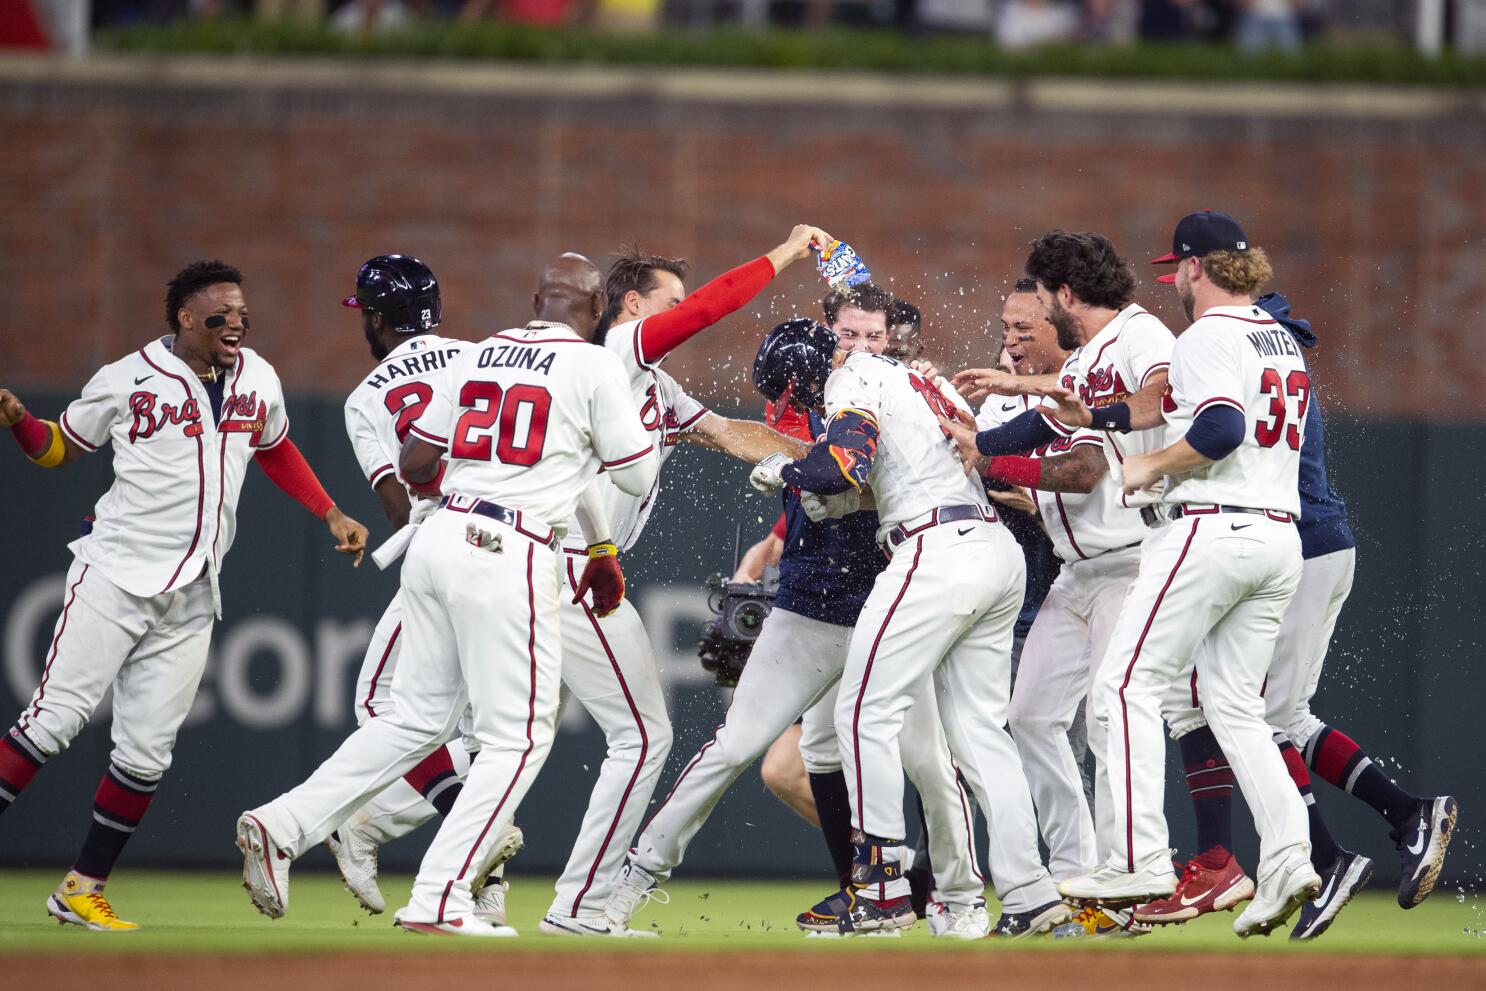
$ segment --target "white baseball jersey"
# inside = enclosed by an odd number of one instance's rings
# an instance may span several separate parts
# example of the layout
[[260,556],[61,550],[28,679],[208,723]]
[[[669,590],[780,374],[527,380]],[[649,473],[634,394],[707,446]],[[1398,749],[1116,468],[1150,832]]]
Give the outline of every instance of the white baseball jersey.
[[[686,393],[678,383],[655,363],[647,363],[642,356],[639,338],[642,321],[631,321],[608,330],[603,347],[619,359],[627,377],[633,408],[637,410],[662,466],[680,441],[680,435],[693,428],[710,410]],[[636,543],[659,495],[660,481],[658,475],[649,492],[642,497],[632,496],[613,486],[604,487],[606,513],[614,541],[621,551],[627,551]],[[586,538],[577,519],[568,522],[567,547],[579,549],[586,547]]]
[[966,475],[951,440],[939,425],[937,416],[954,417],[959,410],[970,411],[953,389],[937,386],[894,358],[855,351],[828,378],[825,390],[827,421],[843,410],[855,410],[876,420],[880,433],[869,479],[881,523],[879,537],[899,524],[938,507],[958,505],[990,506],[979,481]]
[[391,351],[348,396],[344,409],[347,433],[363,473],[373,488],[387,476],[396,474],[401,447],[413,423],[422,413],[445,377],[452,359],[469,346],[469,342],[424,334],[412,337]]
[[1264,509],[1300,515],[1298,480],[1300,453],[1311,384],[1298,344],[1283,326],[1256,306],[1210,308],[1179,337],[1173,354],[1170,377],[1175,410],[1166,413],[1165,444],[1184,437],[1194,418],[1205,409],[1223,404],[1245,414],[1245,436],[1240,446],[1227,457],[1193,473],[1166,478],[1164,503],[1206,503]]
[[[1075,391],[1092,410],[1125,401],[1144,386],[1152,374],[1169,366],[1175,339],[1167,327],[1156,317],[1135,303],[1123,309],[1089,342],[1071,354],[1060,377],[1060,385]],[[1143,492],[1126,498],[1121,491],[1121,462],[1131,454],[1148,452],[1162,447],[1159,429],[1126,433],[1102,432],[1116,500],[1126,507],[1136,507],[1157,501],[1153,495]],[[1061,435],[1072,436],[1077,431],[1046,415],[1047,422]]]
[[[1106,473],[1090,493],[1054,492],[1038,489],[1032,490],[1046,531],[1060,559],[1066,562],[1091,558],[1111,549],[1126,547],[1144,540],[1147,529],[1137,510],[1126,508],[1119,503],[1119,490],[1111,474]],[[998,426],[1041,403],[1040,399],[1025,396],[1003,397],[993,395],[987,399],[976,419],[978,429],[983,430]],[[1081,446],[1105,447],[1102,433],[1088,429],[1080,429],[1029,453],[1034,458],[1057,457]],[[1072,356],[1064,364],[1063,376],[1069,376]]]
[[96,504],[92,532],[69,545],[77,559],[98,569],[118,586],[137,596],[153,596],[184,586],[206,571],[211,579],[214,603],[220,611],[216,587],[217,574],[235,535],[237,505],[249,460],[260,450],[270,449],[286,439],[289,426],[279,379],[273,368],[251,348],[242,348],[235,367],[226,373],[220,421],[214,419],[211,397],[195,372],[171,351],[172,338],[167,335],[100,369],[59,419],[67,436],[90,453],[112,441],[114,484]]
[[651,454],[652,444],[625,389],[625,370],[614,355],[585,341],[565,325],[536,321],[522,328],[503,331],[465,349],[449,366],[446,380],[410,428],[414,434],[449,451],[442,487],[444,493],[491,500],[539,520],[558,531],[573,514],[579,493],[600,468],[618,468],[641,460]]

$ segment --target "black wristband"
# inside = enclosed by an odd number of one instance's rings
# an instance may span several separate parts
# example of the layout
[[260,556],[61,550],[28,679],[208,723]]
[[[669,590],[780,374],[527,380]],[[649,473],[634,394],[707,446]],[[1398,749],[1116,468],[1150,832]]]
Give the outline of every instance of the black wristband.
[[1127,403],[1122,402],[1112,404],[1093,410],[1091,428],[1095,430],[1126,433],[1131,431],[1131,412]]

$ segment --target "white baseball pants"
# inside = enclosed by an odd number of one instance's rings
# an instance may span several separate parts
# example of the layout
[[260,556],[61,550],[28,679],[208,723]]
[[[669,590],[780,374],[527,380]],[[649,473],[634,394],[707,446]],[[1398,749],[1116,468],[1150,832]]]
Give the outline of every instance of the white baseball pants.
[[587,560],[583,554],[563,553],[563,584],[559,611],[562,634],[561,678],[565,699],[576,699],[605,733],[606,751],[571,855],[556,885],[550,914],[574,918],[600,917],[647,807],[671,747],[672,733],[657,665],[646,630],[635,608],[627,599],[609,617],[596,617],[585,603],[570,602]]
[[1021,663],[1013,686],[1009,712],[1010,728],[1020,754],[1049,855],[1048,869],[1055,881],[1079,876],[1095,868],[1110,852],[1099,847],[1097,837],[1111,835],[1111,816],[1104,727],[1092,714],[1086,715],[1089,748],[1095,755],[1095,808],[1090,813],[1079,760],[1067,736],[1084,698],[1094,698],[1093,687],[1128,591],[1140,567],[1140,548],[1113,550],[1093,558],[1065,563],[1043,603],[1024,644]]
[[[898,546],[887,569],[879,576],[852,636],[836,710],[837,730],[856,826],[871,837],[900,840],[905,834],[900,734],[919,682],[932,673],[948,745],[987,817],[990,836],[990,869],[997,894],[1007,912],[1020,912],[1057,900],[1056,890],[1038,855],[1036,818],[1017,749],[1005,728],[1010,690],[1010,647],[1026,581],[1023,557],[1012,536],[999,524],[977,521],[932,527]],[[907,894],[907,881],[899,879],[880,895],[889,899]]]
[[1162,726],[1163,699],[1195,663],[1204,713],[1238,780],[1261,840],[1259,880],[1296,856],[1310,856],[1306,810],[1271,739],[1260,692],[1283,616],[1302,572],[1299,541],[1293,524],[1272,520],[1261,514],[1212,514],[1185,516],[1153,531],[1142,546],[1141,567],[1112,637],[1098,683],[1098,709],[1108,725],[1107,758],[1111,781],[1113,832],[1107,837],[1112,867],[1127,871],[1170,850],[1163,808],[1166,747]]
[[49,757],[65,749],[88,722],[111,686],[113,690],[111,734],[114,746],[110,758],[116,766],[143,780],[158,780],[170,766],[177,734],[192,706],[207,659],[214,616],[211,586],[205,574],[175,590],[154,596],[136,596],[115,585],[98,568],[75,560],[67,575],[63,610],[57,621],[40,682],[16,724],[32,744]]

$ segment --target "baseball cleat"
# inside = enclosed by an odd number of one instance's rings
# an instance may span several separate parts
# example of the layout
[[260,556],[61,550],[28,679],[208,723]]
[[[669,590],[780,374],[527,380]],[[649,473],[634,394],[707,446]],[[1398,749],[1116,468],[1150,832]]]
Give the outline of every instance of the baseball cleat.
[[499,877],[487,881],[485,885],[474,893],[474,916],[482,921],[493,925],[502,926],[507,924],[505,898],[510,886]]
[[1233,929],[1241,939],[1254,935],[1268,935],[1287,920],[1302,904],[1316,897],[1322,889],[1322,881],[1307,859],[1280,867],[1260,882],[1254,898],[1234,923]]
[[853,898],[847,890],[841,889],[828,896],[797,917],[797,927],[810,934],[839,935],[841,931],[839,921],[840,914],[848,910]]
[[513,824],[505,828],[487,856],[486,862],[475,876],[475,882],[472,886],[476,892],[486,887],[491,875],[517,854],[524,847],[524,835],[521,829]]
[[93,931],[124,932],[139,930],[138,924],[120,919],[102,893],[103,884],[70,870],[54,893],[49,896],[46,907],[48,913],[60,923],[76,925]]
[[1057,926],[1070,920],[1074,912],[1060,899],[1021,913],[1009,913],[1003,912],[990,934],[993,938],[1018,939],[1047,933]]
[[1438,880],[1458,816],[1458,803],[1451,795],[1421,800],[1417,817],[1410,821],[1405,829],[1390,833],[1401,856],[1401,875],[1397,902],[1403,909],[1410,909],[1421,903],[1433,890]]
[[1071,920],[1055,927],[1050,934],[1056,939],[1075,938],[1098,939],[1133,937],[1150,934],[1152,928],[1137,921],[1131,912],[1088,905],[1076,911]]
[[431,921],[412,921],[404,918],[405,907],[394,913],[393,922],[395,926],[410,932],[429,935],[441,935],[484,938],[505,938],[515,937],[520,934],[514,928],[504,925],[492,925],[472,915],[456,917],[443,922]]
[[354,826],[348,824],[331,833],[324,843],[334,856],[345,888],[368,913],[375,915],[385,911],[386,904],[377,882],[378,875],[377,844]]
[[604,909],[604,914],[614,931],[630,931],[629,922],[642,902],[654,901],[663,905],[669,902],[668,894],[658,888],[658,879],[632,862],[627,861],[621,871]]
[[984,938],[990,933],[991,925],[984,899],[977,899],[974,904],[953,908],[943,902],[931,901],[927,907],[926,918],[930,934],[936,937],[971,940]]
[[1342,848],[1338,856],[1322,875],[1324,884],[1319,897],[1301,905],[1299,919],[1289,935],[1291,940],[1311,940],[1324,933],[1351,898],[1366,885],[1374,870],[1373,860]]
[[286,913],[289,891],[289,873],[290,859],[273,844],[262,822],[250,813],[243,813],[238,820],[236,828],[236,844],[244,856],[243,883],[256,909],[271,918],[280,918]]
[[1167,897],[1176,890],[1176,878],[1168,852],[1149,857],[1133,871],[1126,871],[1107,863],[1086,874],[1059,882],[1058,891],[1066,899],[1079,904],[1088,903],[1124,907]]
[[[1168,897],[1137,905],[1134,910],[1134,920],[1150,925],[1183,923],[1215,911],[1228,911],[1254,897],[1255,886],[1229,851],[1218,845],[1187,862],[1174,892]],[[1221,866],[1206,867],[1201,861],[1206,858],[1211,863],[1220,859]]]
[[539,931],[550,935],[567,936],[594,936],[614,938],[655,938],[659,935],[655,932],[626,929],[615,929],[610,921],[604,916],[578,918],[556,915],[549,913],[539,925]]

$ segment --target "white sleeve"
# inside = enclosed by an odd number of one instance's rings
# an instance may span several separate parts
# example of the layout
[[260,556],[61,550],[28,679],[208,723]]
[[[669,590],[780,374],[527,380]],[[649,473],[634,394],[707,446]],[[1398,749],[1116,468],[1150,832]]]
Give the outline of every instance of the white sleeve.
[[597,373],[590,399],[590,436],[593,449],[612,482],[623,491],[632,495],[643,495],[651,489],[658,471],[658,458],[631,399],[626,378],[613,356],[605,354],[595,369]]
[[700,402],[688,394],[676,380],[663,370],[654,369],[653,373],[657,378],[671,410],[675,413],[677,422],[676,433],[684,433],[694,428],[710,410]]
[[1234,336],[1198,326],[1190,329],[1177,340],[1172,356],[1171,379],[1174,400],[1194,418],[1207,408],[1216,405],[1228,405],[1244,413],[1243,400],[1247,392],[1242,377],[1243,360]]
[[281,443],[288,435],[290,426],[281,385],[276,373],[270,368],[273,383],[272,394],[265,399],[266,411],[264,425],[258,445],[258,450],[269,450]]
[[826,420],[828,424],[840,411],[850,409],[865,413],[877,420],[881,411],[881,390],[878,382],[869,380],[856,365],[861,364],[849,362],[832,372],[826,383],[825,392]]
[[347,434],[359,465],[370,486],[374,488],[385,478],[396,474],[396,467],[384,449],[373,424],[364,411],[348,401],[344,409]]
[[124,412],[109,379],[109,366],[98,370],[85,386],[80,396],[69,405],[60,417],[59,424],[65,435],[89,453],[109,441],[111,428]]
[[1170,365],[1176,339],[1159,319],[1149,314],[1139,314],[1131,319],[1121,333],[1121,343],[1130,375],[1132,392],[1144,387],[1151,374]]
[[595,477],[580,494],[575,511],[578,523],[589,545],[613,541],[613,533],[607,515],[603,494],[610,484],[601,474]]

